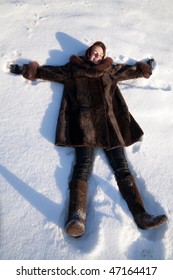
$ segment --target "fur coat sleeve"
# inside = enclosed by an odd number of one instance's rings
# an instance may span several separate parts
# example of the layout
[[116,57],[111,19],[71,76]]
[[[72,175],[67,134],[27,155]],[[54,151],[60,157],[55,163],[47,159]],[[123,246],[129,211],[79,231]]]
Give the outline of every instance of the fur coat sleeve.
[[36,62],[32,62],[28,64],[25,64],[23,67],[22,74],[24,78],[31,80],[40,79],[44,80],[57,82],[62,83],[64,83],[67,79],[71,77],[71,73],[68,64],[61,66],[38,66],[40,65]]
[[50,81],[52,81],[64,84],[65,81],[71,77],[71,73],[69,68],[67,63],[66,65],[62,66],[45,66],[39,67],[37,71],[36,78],[39,79]]
[[151,66],[144,62],[138,62],[133,66],[121,64],[113,66],[112,73],[111,71],[111,76],[117,83],[123,81],[131,79],[142,78],[142,77],[147,78],[149,78],[152,74],[152,70]]

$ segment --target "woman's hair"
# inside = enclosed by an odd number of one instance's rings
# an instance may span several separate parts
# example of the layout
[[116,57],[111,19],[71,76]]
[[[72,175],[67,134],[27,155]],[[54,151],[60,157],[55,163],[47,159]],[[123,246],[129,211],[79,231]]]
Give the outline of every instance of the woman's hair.
[[102,48],[103,50],[103,59],[105,57],[106,53],[106,47],[103,42],[99,41],[97,41],[87,49],[85,54],[86,58],[89,58],[90,56],[91,51],[93,47],[98,46]]

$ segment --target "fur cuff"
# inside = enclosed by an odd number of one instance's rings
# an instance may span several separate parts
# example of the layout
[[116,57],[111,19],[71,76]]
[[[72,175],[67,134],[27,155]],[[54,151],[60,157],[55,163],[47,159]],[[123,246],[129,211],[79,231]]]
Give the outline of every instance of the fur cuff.
[[34,61],[35,62],[32,62],[28,64],[23,65],[22,74],[24,78],[31,80],[31,81],[36,79],[36,76],[37,70],[39,66],[39,64],[38,63]]

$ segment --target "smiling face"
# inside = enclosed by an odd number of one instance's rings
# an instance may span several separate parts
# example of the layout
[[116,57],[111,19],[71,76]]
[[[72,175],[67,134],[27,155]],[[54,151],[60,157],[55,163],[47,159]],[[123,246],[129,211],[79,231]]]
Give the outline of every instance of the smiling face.
[[95,64],[99,64],[102,60],[104,56],[104,54],[103,49],[99,46],[93,46],[93,48],[92,48],[90,53],[89,60]]

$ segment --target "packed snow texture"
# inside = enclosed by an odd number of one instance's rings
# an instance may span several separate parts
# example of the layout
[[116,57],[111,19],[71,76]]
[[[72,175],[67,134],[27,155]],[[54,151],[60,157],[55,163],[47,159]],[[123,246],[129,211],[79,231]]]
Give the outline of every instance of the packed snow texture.
[[[13,0],[0,0],[0,36],[1,40],[0,49],[0,86],[1,90],[0,99],[1,104],[0,109],[0,148],[0,185],[1,189],[0,208],[0,259],[43,259],[68,260],[99,259],[134,260],[173,260],[173,179],[172,175],[173,157],[173,92],[173,54],[172,50],[173,42],[173,0],[148,0],[144,1],[134,0],[111,0],[107,1],[91,0],[25,0],[21,1]],[[86,233],[80,238],[75,239],[67,236],[64,229],[68,208],[68,185],[74,161],[74,148],[54,147],[54,137],[56,125],[62,94],[63,86],[59,84],[40,80],[31,82],[23,78],[9,73],[8,64],[13,63],[21,64],[35,60],[40,64],[59,65],[65,64],[72,54],[83,55],[88,46],[98,40],[103,41],[107,47],[107,56],[113,57],[114,63],[133,63],[138,60],[154,57],[157,63],[152,76],[148,79],[143,78],[136,80],[124,82],[119,85],[130,111],[145,132],[143,140],[127,148],[126,152],[131,170],[134,176],[147,210],[152,214],[156,215],[165,213],[168,217],[168,223],[157,229],[141,230],[137,228],[125,202],[121,196],[111,169],[102,150],[96,148],[92,174],[89,180]]]

